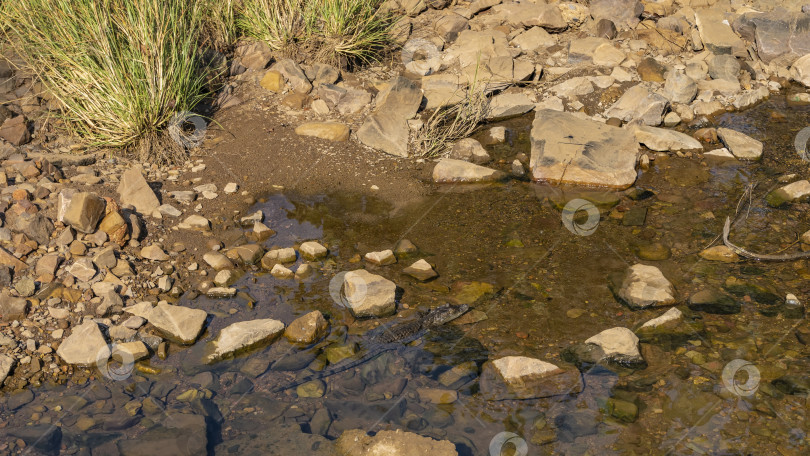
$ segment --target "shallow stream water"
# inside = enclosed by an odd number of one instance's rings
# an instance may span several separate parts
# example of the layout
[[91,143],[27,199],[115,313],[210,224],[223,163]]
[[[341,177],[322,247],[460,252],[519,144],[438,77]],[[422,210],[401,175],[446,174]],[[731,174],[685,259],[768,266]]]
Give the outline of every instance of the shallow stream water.
[[[791,292],[802,301],[810,301],[810,265],[807,261],[722,263],[703,260],[697,254],[718,238],[726,216],[733,216],[746,185],[757,183],[750,205],[732,231],[733,242],[761,253],[776,252],[792,246],[810,226],[807,203],[773,209],[763,199],[785,173],[807,178],[807,165],[797,157],[792,143],[797,132],[810,124],[807,109],[786,105],[783,95],[746,112],[723,115],[714,126],[734,127],[766,143],[762,162],[658,156],[638,177],[635,187],[652,193],[631,199],[626,192],[557,187],[517,180],[495,185],[448,185],[408,207],[394,207],[373,198],[354,195],[269,195],[256,207],[276,233],[264,246],[288,247],[305,240],[320,240],[331,252],[314,277],[301,281],[277,279],[259,270],[249,271],[234,285],[244,294],[231,301],[185,296],[178,303],[206,309],[213,317],[202,339],[190,349],[172,346],[168,359],[150,361],[158,375],[139,370],[119,382],[99,376],[81,385],[44,386],[0,398],[0,418],[5,428],[40,433],[46,437],[22,450],[9,441],[4,452],[37,454],[36,446],[53,454],[135,454],[149,448],[156,454],[194,453],[205,432],[208,454],[331,454],[331,442],[347,429],[402,429],[454,443],[460,455],[579,454],[809,454],[807,389],[810,385],[810,324],[783,311],[780,304],[765,305],[749,294],[736,295],[742,311],[727,315],[690,313],[706,330],[675,344],[642,344],[648,368],[636,371],[587,370],[582,393],[528,400],[488,401],[480,396],[476,372],[486,360],[508,355],[524,355],[563,365],[562,350],[616,325],[634,329],[668,309],[630,310],[614,299],[607,278],[638,262],[657,266],[675,286],[679,305],[683,306],[692,294],[707,287],[722,289],[729,276],[764,287],[782,297]],[[324,347],[351,344],[374,325],[417,317],[414,313],[448,301],[461,301],[481,291],[471,307],[487,316],[480,322],[447,325],[401,351],[388,352],[361,366],[326,379],[323,397],[298,397],[294,388],[277,394],[271,390],[325,363]],[[269,346],[212,366],[200,363],[204,344],[231,322],[271,317],[287,322],[316,308],[329,318],[331,330],[326,340],[307,348],[294,347],[282,339]],[[357,254],[393,248],[402,238],[412,241],[420,251],[389,266],[364,266],[401,287],[398,316],[380,320],[357,320],[335,300],[329,284],[338,273],[364,267]],[[591,201],[602,213],[592,232],[570,230],[562,223],[561,208],[576,197]],[[489,147],[495,159],[509,163],[519,151],[527,154],[531,116],[501,123],[511,129],[509,144]],[[401,271],[420,257],[434,265],[440,277],[422,284]],[[419,395],[421,387],[458,391],[457,400],[435,405]],[[611,413],[611,398],[636,405],[638,412],[634,420]],[[750,363],[730,385],[724,381],[724,368],[737,359]],[[795,394],[787,394],[771,382],[790,373],[797,377]],[[470,367],[473,374],[450,383],[445,372],[460,365]],[[205,416],[196,424],[171,424],[177,415]],[[225,243],[245,242],[241,231],[229,232]],[[56,428],[62,435],[57,449],[47,447]],[[754,394],[740,394],[733,385],[753,386]],[[144,442],[165,442],[146,447]]]

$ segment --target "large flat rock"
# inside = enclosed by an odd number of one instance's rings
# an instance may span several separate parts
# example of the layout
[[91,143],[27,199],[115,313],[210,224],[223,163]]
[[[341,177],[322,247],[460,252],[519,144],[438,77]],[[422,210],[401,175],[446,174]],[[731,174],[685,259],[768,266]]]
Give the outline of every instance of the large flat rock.
[[234,323],[223,329],[215,340],[209,343],[207,353],[204,358],[205,363],[211,363],[267,343],[271,342],[283,332],[285,325],[280,321],[272,319],[260,319]]
[[637,161],[639,147],[633,132],[580,117],[574,114],[549,110],[538,110],[535,115],[531,133],[531,153],[530,168],[533,180],[607,187],[624,189],[632,185],[636,178],[635,165]]
[[555,365],[538,359],[522,356],[507,356],[485,363],[483,367],[480,381],[482,395],[489,400],[526,399],[548,397],[579,393],[583,387],[580,373],[573,369],[562,369]]
[[730,25],[732,18],[725,12],[721,9],[707,9],[697,11],[695,15],[697,26],[702,40],[705,47],[714,54],[729,54],[741,57],[746,57],[745,45],[743,41],[732,29]]
[[146,319],[166,337],[182,344],[192,344],[201,333],[207,318],[207,311],[181,306],[171,305],[162,301],[152,308],[149,303],[141,303],[123,310]]
[[477,182],[488,182],[500,180],[506,176],[503,172],[461,160],[447,158],[443,158],[435,165],[432,175],[435,182],[440,183],[453,183],[464,182],[468,183]]
[[94,365],[99,361],[106,362],[110,355],[110,350],[96,322],[92,321],[88,321],[74,328],[70,336],[61,343],[56,352],[66,363],[78,365]]

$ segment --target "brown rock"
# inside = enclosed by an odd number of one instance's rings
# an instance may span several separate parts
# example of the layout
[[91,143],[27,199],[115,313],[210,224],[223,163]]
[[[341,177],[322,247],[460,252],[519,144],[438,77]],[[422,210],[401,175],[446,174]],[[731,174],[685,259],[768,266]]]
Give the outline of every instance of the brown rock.
[[332,141],[345,141],[349,139],[350,130],[348,126],[344,124],[335,122],[310,122],[301,125],[294,130],[298,135],[305,136],[311,136]]
[[91,233],[95,232],[97,224],[104,214],[106,203],[104,199],[92,193],[84,192],[79,192],[70,197],[67,208],[63,216],[63,221],[78,231],[84,233]]
[[280,72],[273,70],[268,70],[260,82],[261,86],[266,89],[276,93],[280,93],[284,90],[285,83],[284,79]]
[[5,120],[0,128],[0,138],[4,139],[14,146],[19,146],[28,143],[31,138],[24,116],[21,115]]
[[134,206],[138,212],[147,215],[151,215],[160,204],[159,200],[143,176],[143,172],[141,166],[135,166],[122,174],[118,188],[118,192],[122,203]]
[[643,81],[659,82],[664,83],[665,81],[666,68],[661,64],[652,58],[645,58],[637,65],[637,71]]
[[282,104],[289,107],[293,109],[300,110],[305,108],[311,102],[311,98],[306,94],[296,92],[286,95],[282,100]]
[[290,342],[302,344],[310,344],[315,342],[324,336],[328,329],[329,325],[322,315],[320,311],[313,311],[294,320],[286,329],[284,335]]
[[7,266],[12,267],[17,271],[20,271],[28,268],[27,264],[23,262],[17,258],[8,251],[2,247],[0,247],[0,264]]
[[3,321],[11,321],[25,318],[28,310],[28,301],[23,298],[13,297],[5,293],[0,296],[0,319]]

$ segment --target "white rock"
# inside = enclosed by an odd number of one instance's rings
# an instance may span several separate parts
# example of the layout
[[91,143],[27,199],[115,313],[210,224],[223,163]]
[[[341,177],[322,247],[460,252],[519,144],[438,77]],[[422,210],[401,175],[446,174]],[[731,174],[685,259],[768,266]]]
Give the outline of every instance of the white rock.
[[681,311],[678,308],[674,307],[658,317],[650,320],[644,323],[640,328],[655,328],[664,324],[681,319],[683,315]]
[[628,268],[618,293],[619,297],[632,309],[640,309],[648,307],[673,304],[675,302],[674,289],[672,285],[664,276],[659,269],[654,266],[640,264],[636,264]]
[[160,301],[155,307],[148,309],[141,308],[146,311],[142,314],[133,313],[134,309],[126,308],[129,312],[144,318],[165,336],[183,344],[190,344],[194,342],[202,331],[204,325],[207,318],[207,314],[204,310],[175,305],[171,305],[164,301]]
[[227,184],[226,185],[223,190],[226,194],[232,194],[237,192],[239,187],[238,184],[232,182]]
[[378,265],[387,265],[395,263],[397,261],[392,250],[388,249],[387,250],[376,252],[370,252],[365,255],[364,258],[371,263]]
[[269,273],[273,276],[280,279],[289,279],[294,277],[294,272],[280,264],[275,264]]
[[197,230],[206,231],[210,231],[211,227],[210,221],[206,218],[202,216],[194,214],[195,215],[191,215],[182,221],[178,226],[180,229]]
[[703,150],[702,144],[694,138],[690,136],[676,131],[643,125],[639,125],[634,128],[635,136],[639,143],[654,151],[698,151]]
[[378,316],[384,316],[392,314],[396,307],[395,301],[396,285],[391,281],[381,276],[370,273],[363,269],[348,272],[344,275],[343,288],[347,304],[352,312],[357,317]]
[[2,385],[16,363],[16,361],[13,357],[6,355],[0,355],[0,385]]
[[704,156],[710,156],[722,158],[729,158],[733,159],[735,158],[733,154],[726,148],[721,148],[706,152],[704,154]]
[[639,339],[632,331],[627,328],[621,327],[615,327],[604,331],[586,340],[585,344],[593,344],[601,347],[606,356],[613,356],[618,355],[633,358],[641,357],[638,345]]
[[521,381],[526,377],[541,377],[550,375],[554,375],[563,371],[558,366],[541,360],[522,356],[508,356],[494,360],[492,364],[508,383]]
[[317,242],[313,241],[309,241],[301,244],[299,248],[301,255],[305,258],[309,260],[316,260],[325,257],[329,251],[324,246]]
[[468,183],[473,182],[488,182],[500,180],[506,176],[503,172],[471,163],[465,161],[448,158],[442,158],[435,166],[432,174],[434,182],[441,183],[445,183],[464,182]]
[[224,358],[241,351],[250,349],[262,344],[269,343],[280,335],[286,326],[281,322],[273,319],[260,319],[256,320],[238,322],[230,325],[223,329],[214,341],[212,341],[208,347],[208,353],[205,357],[205,362],[210,363]]
[[57,350],[57,354],[68,364],[83,365],[94,365],[98,362],[106,362],[109,358],[110,354],[110,350],[96,322],[89,320],[84,323],[74,328],[71,334],[62,342]]

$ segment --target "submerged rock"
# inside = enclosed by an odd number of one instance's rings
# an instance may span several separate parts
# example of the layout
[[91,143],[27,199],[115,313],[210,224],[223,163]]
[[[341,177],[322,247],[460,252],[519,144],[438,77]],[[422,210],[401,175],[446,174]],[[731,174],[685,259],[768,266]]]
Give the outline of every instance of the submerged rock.
[[733,298],[715,289],[705,289],[694,294],[690,297],[688,306],[692,310],[715,314],[735,314],[741,312],[741,303]]
[[438,275],[430,264],[424,259],[420,259],[411,265],[403,269],[403,273],[407,274],[421,281],[426,281],[438,276]]
[[538,398],[579,393],[583,388],[580,372],[570,369],[562,369],[555,365],[538,359],[521,356],[507,356],[485,363],[482,369],[480,382],[482,395],[489,400],[522,399]]
[[810,195],[810,181],[806,180],[800,180],[774,190],[769,193],[766,197],[766,202],[773,207],[779,207],[794,201],[805,199]]
[[376,433],[373,437],[366,434],[365,429],[345,430],[335,443],[338,454],[342,456],[370,456],[374,455],[397,456],[423,455],[438,456],[458,456],[455,445],[448,441],[440,441],[401,430],[391,431],[382,430]]

